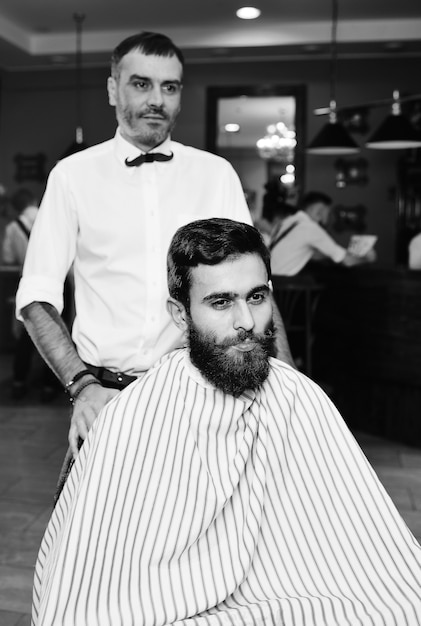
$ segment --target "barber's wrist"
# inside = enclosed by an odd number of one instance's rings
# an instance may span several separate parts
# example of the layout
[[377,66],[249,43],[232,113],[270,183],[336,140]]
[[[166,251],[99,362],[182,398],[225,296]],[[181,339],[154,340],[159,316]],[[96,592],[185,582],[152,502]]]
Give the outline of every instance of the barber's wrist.
[[89,372],[89,376],[83,377],[83,380],[78,381],[70,386],[68,390],[69,395],[69,399],[72,405],[77,400],[85,389],[92,385],[97,385],[101,386],[100,381]]
[[74,384],[83,378],[88,376],[91,377],[93,376],[89,369],[81,369],[69,380],[64,384],[64,388],[65,392],[71,393],[71,391],[74,386]]

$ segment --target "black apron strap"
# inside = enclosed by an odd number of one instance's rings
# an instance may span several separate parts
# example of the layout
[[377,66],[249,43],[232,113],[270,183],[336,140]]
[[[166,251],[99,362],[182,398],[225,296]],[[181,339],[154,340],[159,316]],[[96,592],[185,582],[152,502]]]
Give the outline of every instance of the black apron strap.
[[29,238],[30,234],[30,231],[26,226],[21,220],[20,218],[17,218],[15,221],[18,225],[24,234]]
[[299,221],[296,221],[284,231],[275,239],[271,242],[270,243],[268,247],[270,251],[288,234],[297,226],[298,222]]

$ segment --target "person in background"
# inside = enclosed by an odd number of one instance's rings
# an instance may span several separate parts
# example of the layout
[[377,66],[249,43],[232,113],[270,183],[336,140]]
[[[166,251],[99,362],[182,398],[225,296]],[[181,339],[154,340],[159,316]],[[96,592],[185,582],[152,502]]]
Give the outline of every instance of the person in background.
[[2,248],[2,257],[5,264],[18,266],[22,269],[27,251],[29,236],[36,218],[38,211],[38,203],[33,193],[28,188],[20,188],[11,196],[11,204],[15,212],[17,217],[6,226],[4,236]]
[[273,233],[270,243],[272,270],[275,275],[293,276],[301,272],[310,260],[329,259],[335,263],[347,266],[353,266],[374,261],[376,257],[374,250],[370,250],[365,256],[356,256],[335,242],[325,229],[328,223],[332,204],[331,198],[322,192],[310,191],[303,198],[299,210],[283,219],[277,232]]
[[[2,246],[2,260],[4,264],[17,266],[21,271],[25,260],[30,234],[38,212],[38,203],[33,193],[28,188],[20,188],[11,196],[11,204],[17,216],[6,226]],[[15,348],[13,362],[13,373],[11,397],[16,400],[23,398],[28,392],[28,382],[34,355],[36,351],[35,347],[23,324],[14,319],[13,326],[13,332],[15,339]],[[43,386],[41,392],[41,400],[46,401],[51,400],[57,390],[56,380],[49,367],[43,366],[42,371]]]
[[290,202],[288,196],[288,190],[280,181],[278,175],[268,180],[265,186],[265,192],[263,196],[261,215],[259,219],[255,220],[254,225],[262,235],[266,244],[270,243],[274,233],[278,231],[283,220],[288,215],[289,215],[297,210]]
[[409,254],[409,269],[421,270],[421,232],[412,238],[409,244],[408,250]]
[[[240,181],[231,164],[219,156],[173,141],[170,137],[180,111],[184,60],[180,50],[167,36],[157,33],[143,32],[125,39],[114,50],[107,86],[109,102],[115,109],[118,127],[114,138],[60,160],[51,172],[32,235],[17,295],[17,311],[42,355],[69,393],[73,406],[69,436],[73,457],[101,408],[126,385],[145,373],[158,358],[181,344],[183,335],[172,324],[166,309],[165,257],[171,237],[180,225],[205,217],[225,216],[247,222],[251,220]],[[71,338],[60,317],[63,304],[63,281],[72,262],[74,266],[75,319]],[[292,361],[279,315],[278,353]]]
[[176,326],[188,337],[188,348],[172,351],[104,408],[94,424],[73,467],[44,534],[35,569],[32,626],[79,626],[108,625],[167,626],[175,624],[209,626],[419,626],[421,622],[421,547],[411,534],[334,405],[315,383],[285,363],[270,356],[274,339],[270,255],[256,228],[224,218],[196,221],[177,230],[168,253],[169,310]]

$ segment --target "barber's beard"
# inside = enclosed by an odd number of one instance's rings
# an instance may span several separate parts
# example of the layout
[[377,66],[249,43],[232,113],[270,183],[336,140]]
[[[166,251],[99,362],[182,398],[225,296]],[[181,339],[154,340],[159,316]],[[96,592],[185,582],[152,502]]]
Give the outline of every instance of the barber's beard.
[[[190,356],[192,362],[209,382],[224,392],[237,397],[248,389],[257,389],[265,381],[269,374],[269,357],[274,354],[274,330],[272,322],[264,333],[257,334],[250,331],[239,331],[236,337],[217,343],[213,333],[205,333],[198,330],[190,319],[188,332]],[[253,350],[247,352],[233,351],[232,346],[242,343],[247,340],[257,343]]]
[[128,106],[121,110],[122,121],[124,121],[124,125],[138,144],[146,147],[153,148],[161,144],[171,133],[175,125],[179,110],[169,113],[163,108],[157,108],[152,112],[159,117],[159,124],[154,125],[152,120],[143,119],[151,112],[148,108],[138,112]]

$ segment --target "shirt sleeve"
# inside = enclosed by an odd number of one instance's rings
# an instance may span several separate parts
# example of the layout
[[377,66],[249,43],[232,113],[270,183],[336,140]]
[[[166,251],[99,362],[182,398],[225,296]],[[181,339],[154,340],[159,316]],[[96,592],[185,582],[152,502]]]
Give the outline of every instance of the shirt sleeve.
[[78,228],[77,216],[73,201],[73,196],[64,170],[56,166],[50,174],[46,190],[31,233],[23,270],[23,274],[19,284],[16,296],[16,311],[18,319],[22,319],[20,313],[23,308],[33,302],[46,302],[52,305],[61,313],[64,305],[63,295],[65,278],[74,258]]
[[336,243],[326,231],[315,222],[311,222],[311,227],[312,231],[311,244],[313,249],[321,253],[336,263],[339,263],[343,261],[346,255],[346,249]]

